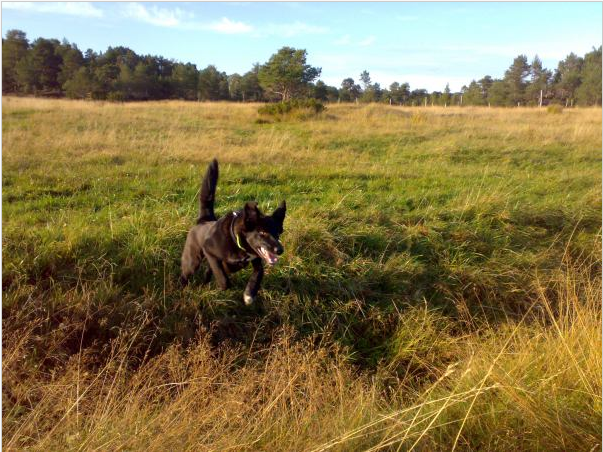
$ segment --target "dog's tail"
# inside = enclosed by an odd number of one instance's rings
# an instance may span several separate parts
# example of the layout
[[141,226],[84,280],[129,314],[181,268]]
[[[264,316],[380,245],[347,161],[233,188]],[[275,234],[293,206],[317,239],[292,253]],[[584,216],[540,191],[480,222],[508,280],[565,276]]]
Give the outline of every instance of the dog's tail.
[[199,199],[200,199],[200,214],[197,223],[201,223],[207,221],[216,221],[214,210],[215,193],[219,174],[217,161],[215,157],[208,167],[202,183]]

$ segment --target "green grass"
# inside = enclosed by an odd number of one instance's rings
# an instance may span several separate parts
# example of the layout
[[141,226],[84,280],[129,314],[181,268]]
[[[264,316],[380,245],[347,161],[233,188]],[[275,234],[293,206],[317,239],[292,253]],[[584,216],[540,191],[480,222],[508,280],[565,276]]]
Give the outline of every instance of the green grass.
[[[588,450],[601,444],[600,278],[601,266],[601,109],[565,110],[555,116],[536,109],[432,108],[333,105],[316,118],[258,125],[255,105],[166,102],[119,104],[4,98],[3,103],[3,440],[14,449],[160,449],[177,442],[184,449],[361,450],[396,448],[487,450]],[[233,276],[233,288],[225,292],[196,282],[184,290],[178,286],[179,258],[187,231],[195,221],[200,178],[214,155],[221,162],[216,211],[226,213],[254,198],[266,212],[287,199],[283,259],[264,278],[258,307],[244,308],[242,294],[249,269]]]

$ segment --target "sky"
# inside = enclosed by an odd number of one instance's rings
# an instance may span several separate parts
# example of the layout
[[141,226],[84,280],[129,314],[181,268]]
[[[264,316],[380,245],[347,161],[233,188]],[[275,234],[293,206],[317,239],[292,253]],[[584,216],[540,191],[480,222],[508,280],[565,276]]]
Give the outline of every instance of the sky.
[[339,87],[344,78],[351,77],[359,83],[359,74],[366,69],[372,80],[387,88],[394,81],[410,83],[412,89],[423,88],[442,91],[448,82],[453,92],[485,75],[501,77],[517,55],[526,54],[530,62],[536,53],[548,69],[555,69],[559,61],[572,51],[581,56],[602,44],[603,3],[547,2],[516,3],[422,2],[395,3],[383,2],[209,2],[199,3],[177,2],[86,2],[72,3],[50,2],[2,2],[2,35],[12,28],[25,31],[30,42],[38,37],[64,39],[74,43],[83,51],[89,48],[101,53],[111,46],[124,45],[139,54],[150,54],[196,64],[200,70],[210,64],[227,73],[246,73],[255,62],[264,63],[282,46],[307,49],[309,64],[323,68],[321,78],[327,84]]

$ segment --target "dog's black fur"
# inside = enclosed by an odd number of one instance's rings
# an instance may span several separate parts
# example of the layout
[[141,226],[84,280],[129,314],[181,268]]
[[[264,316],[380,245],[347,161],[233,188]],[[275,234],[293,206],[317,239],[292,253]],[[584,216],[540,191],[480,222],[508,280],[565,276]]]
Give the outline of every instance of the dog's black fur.
[[208,264],[203,283],[209,283],[213,273],[219,289],[226,290],[229,286],[228,274],[238,271],[252,263],[253,271],[244,293],[245,305],[253,303],[258,292],[263,275],[263,259],[270,265],[274,265],[283,251],[279,238],[283,231],[283,224],[286,212],[286,204],[284,200],[271,216],[265,216],[259,210],[256,202],[247,202],[241,210],[230,213],[218,219],[214,212],[215,193],[218,179],[218,163],[215,158],[209,165],[202,183],[200,195],[200,214],[196,225],[189,231],[182,255],[181,265],[182,271],[180,280],[185,286],[205,258]]

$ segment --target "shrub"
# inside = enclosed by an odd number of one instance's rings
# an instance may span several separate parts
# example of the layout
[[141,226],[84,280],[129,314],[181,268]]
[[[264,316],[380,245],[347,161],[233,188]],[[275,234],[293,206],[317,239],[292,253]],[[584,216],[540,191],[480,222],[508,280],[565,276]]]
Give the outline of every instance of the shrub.
[[280,120],[287,116],[288,116],[298,119],[305,119],[319,114],[325,110],[325,106],[315,99],[294,99],[288,101],[264,105],[258,108],[258,113],[261,115],[265,115],[274,117],[278,120]]
[[113,102],[122,102],[125,100],[125,96],[123,92],[119,91],[111,91],[107,96],[107,100]]
[[552,105],[547,106],[547,113],[552,114],[561,114],[563,111],[563,107],[560,105],[556,104],[552,104]]
[[412,124],[422,124],[426,122],[427,120],[427,115],[423,112],[414,112],[411,117],[411,120]]

